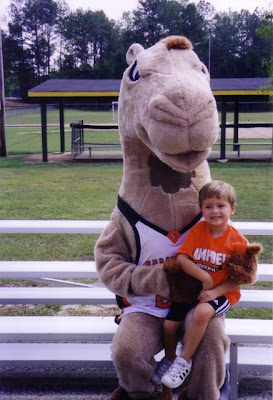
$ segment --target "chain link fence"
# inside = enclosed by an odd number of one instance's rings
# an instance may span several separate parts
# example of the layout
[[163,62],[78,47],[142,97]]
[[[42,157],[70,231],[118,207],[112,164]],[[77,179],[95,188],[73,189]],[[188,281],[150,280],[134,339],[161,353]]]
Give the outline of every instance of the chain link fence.
[[[212,148],[211,158],[220,159],[272,159],[273,105],[269,102],[239,102],[219,102],[217,105],[219,113],[219,136]],[[85,125],[97,125],[92,129],[86,129],[82,144],[87,143],[96,144],[93,148],[83,147],[79,153],[80,158],[91,158],[103,156],[107,153],[113,157],[122,157],[119,143],[117,102],[111,102],[97,105],[83,104],[64,105],[64,112],[65,142],[64,148],[66,152],[73,152],[72,131],[71,124],[80,121]],[[6,108],[6,136],[9,155],[38,153],[42,152],[40,105],[33,106]],[[47,105],[47,131],[48,153],[60,152],[60,124],[59,105]],[[111,144],[107,148],[106,144]]]

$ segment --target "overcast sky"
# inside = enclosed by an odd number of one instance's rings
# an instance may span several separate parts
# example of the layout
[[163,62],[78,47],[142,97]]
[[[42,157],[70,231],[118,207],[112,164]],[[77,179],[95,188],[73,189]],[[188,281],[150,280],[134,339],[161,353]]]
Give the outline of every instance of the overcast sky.
[[[93,11],[102,9],[108,17],[116,20],[119,19],[124,11],[130,11],[137,8],[138,0],[80,0],[82,1],[74,0],[66,0],[71,10],[74,10],[80,7],[84,9],[90,9]],[[231,11],[239,11],[244,8],[249,10],[252,12],[257,8],[264,8],[268,10],[273,10],[273,0],[207,0],[215,7],[216,11],[227,11],[231,8]],[[10,0],[0,0],[0,14],[3,15],[6,11],[7,7],[10,3]],[[198,2],[198,0],[191,0],[195,2]]]

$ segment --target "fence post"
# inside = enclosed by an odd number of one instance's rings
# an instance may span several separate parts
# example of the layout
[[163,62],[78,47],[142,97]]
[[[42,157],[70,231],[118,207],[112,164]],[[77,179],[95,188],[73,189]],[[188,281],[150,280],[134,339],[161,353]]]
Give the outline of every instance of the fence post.
[[220,160],[225,160],[226,158],[226,101],[222,100],[221,105],[221,139],[220,156]]
[[65,152],[65,137],[64,120],[64,105],[62,101],[60,101],[59,106],[59,113],[60,131],[60,152],[63,153]]
[[273,126],[272,128],[272,136],[271,151],[271,161],[273,161]]
[[47,104],[43,102],[41,104],[41,114],[42,132],[42,152],[43,162],[47,162],[48,160],[47,141]]
[[4,79],[3,65],[2,46],[2,42],[1,27],[0,30],[0,157],[7,157],[8,155],[6,137],[6,133],[5,114],[5,100]]
[[233,150],[236,151],[238,151],[238,145],[235,144],[238,143],[239,139],[238,131],[239,115],[239,101],[237,100],[235,100],[234,105],[234,130],[233,143],[235,143],[233,146]]

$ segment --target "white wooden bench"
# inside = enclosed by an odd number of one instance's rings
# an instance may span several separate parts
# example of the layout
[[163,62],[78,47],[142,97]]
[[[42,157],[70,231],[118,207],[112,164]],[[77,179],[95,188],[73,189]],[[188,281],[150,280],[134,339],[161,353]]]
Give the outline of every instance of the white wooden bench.
[[[100,234],[108,224],[108,221],[102,220],[98,221],[84,220],[0,220],[0,233],[41,233],[39,234],[48,233],[62,234],[67,233],[74,234],[78,233],[87,234]],[[233,225],[244,235],[256,235],[260,236],[267,235],[273,235],[273,222],[233,222]]]
[[90,150],[89,151],[89,158],[92,154],[92,149],[101,148],[121,148],[120,142],[116,143],[110,142],[103,142],[96,140],[91,142],[85,141],[86,133],[96,133],[99,135],[98,138],[101,137],[101,130],[113,130],[118,131],[118,124],[84,124],[82,120],[75,123],[71,123],[70,126],[72,129],[71,135],[72,145],[72,149],[73,158],[80,153],[86,149]]
[[[263,146],[263,148],[271,150],[271,152],[273,151],[272,148],[272,141],[267,141],[257,142],[259,141],[251,142],[247,142],[241,141],[243,142],[227,142],[225,143],[225,147],[228,148],[232,145],[233,151],[237,151],[238,158],[239,156],[240,158],[241,151],[241,147],[250,147],[250,150],[254,150],[253,151],[257,150],[257,147],[262,146]],[[219,142],[212,145],[215,147],[221,147],[221,143]]]
[[[117,327],[113,317],[103,317],[83,316],[79,317],[69,316],[15,317],[0,317],[0,365],[4,366],[17,365],[50,365],[71,364],[88,365],[94,363],[102,364],[111,362],[109,344]],[[0,304],[114,304],[115,296],[105,288],[91,285],[64,281],[60,278],[97,278],[94,261],[0,261],[0,278],[37,279],[60,285],[66,285],[71,287],[0,287]],[[268,320],[254,320],[226,319],[226,329],[231,341],[230,353],[226,361],[230,368],[232,399],[237,399],[237,391],[238,369],[252,371],[270,371],[272,364],[271,349],[267,346],[272,343],[272,323]],[[29,221],[1,220],[0,225],[0,234],[13,233],[69,233],[96,234],[102,232],[108,221]],[[272,292],[265,290],[243,290],[240,306],[249,307],[272,307]],[[233,224],[245,235],[273,235],[273,223],[239,222]],[[272,281],[273,266],[269,264],[259,264],[258,269],[258,280]],[[244,347],[251,344],[255,347]]]
[[[78,286],[74,287],[58,287],[58,289],[50,287],[0,287],[0,304],[111,304],[115,303],[115,295],[103,287],[92,287],[90,288]],[[241,307],[264,308],[272,308],[273,296],[272,291],[268,290],[242,290],[242,296],[237,305]]]
[[[247,142],[241,141],[243,142],[236,142],[232,143],[234,151],[237,151],[238,153],[238,157],[240,157],[241,145],[242,147],[246,146],[250,146],[250,149],[256,150],[257,145],[258,146],[269,147],[272,149],[272,141],[267,141],[257,142],[259,141],[251,142]],[[227,143],[226,144],[227,146]]]
[[[0,278],[4,278],[32,279],[44,277],[51,278],[97,278],[97,273],[95,263],[94,261],[0,261]],[[273,281],[273,264],[258,264],[258,281]]]

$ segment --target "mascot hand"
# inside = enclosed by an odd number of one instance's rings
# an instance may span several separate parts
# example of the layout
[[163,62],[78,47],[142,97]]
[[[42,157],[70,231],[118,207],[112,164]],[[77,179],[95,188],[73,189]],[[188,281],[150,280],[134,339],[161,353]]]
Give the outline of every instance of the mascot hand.
[[252,284],[256,281],[257,277],[257,256],[263,249],[262,245],[258,243],[253,243],[248,245],[247,245],[245,253],[234,252],[230,255],[225,263],[225,265],[229,278],[230,279],[235,282],[239,285],[244,284]]
[[171,259],[166,261],[164,265],[164,269],[166,274],[170,292],[170,300],[174,301],[178,303],[191,303],[196,301],[202,289],[202,283],[198,280],[185,273],[181,268],[175,259]]
[[172,258],[168,260],[164,263],[164,270],[170,274],[175,274],[180,271],[181,271],[181,268],[176,258]]

